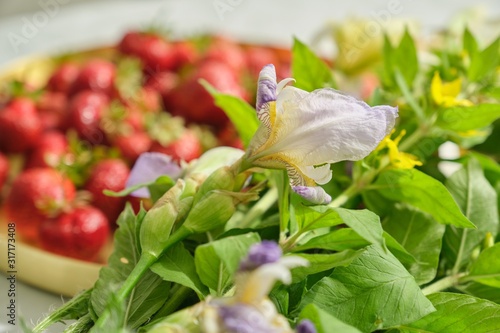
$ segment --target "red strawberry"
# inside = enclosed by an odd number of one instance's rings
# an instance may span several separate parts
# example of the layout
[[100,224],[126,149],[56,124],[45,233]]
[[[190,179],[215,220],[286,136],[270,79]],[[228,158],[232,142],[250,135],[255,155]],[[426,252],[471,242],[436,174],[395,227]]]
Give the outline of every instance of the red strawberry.
[[213,98],[199,82],[202,77],[216,89],[221,92],[238,96],[242,98],[246,98],[246,94],[242,89],[237,79],[233,70],[225,64],[220,62],[210,61],[212,62],[205,62],[198,68],[196,72],[174,90],[171,95],[172,107],[172,113],[183,117],[189,121],[213,125],[218,127],[222,127],[227,123],[228,119],[224,112],[214,104]]
[[244,71],[247,66],[247,62],[245,53],[241,47],[234,42],[227,39],[220,38],[217,39],[211,44],[204,57],[203,62],[209,61],[214,61],[223,62],[233,70],[235,74],[239,75]]
[[94,260],[107,242],[110,233],[110,229],[108,221],[105,215],[97,208],[90,206],[81,206],[69,212],[65,212],[56,218],[47,220],[42,223],[40,227],[40,238],[42,247],[51,252],[62,255],[84,260]]
[[38,240],[38,233],[40,225],[47,218],[58,214],[75,198],[75,187],[68,179],[55,170],[50,168],[37,168],[24,171],[14,180],[11,190],[6,199],[5,206],[8,219],[16,224],[20,235],[28,240],[33,241]]
[[113,145],[119,149],[123,157],[132,162],[133,162],[138,158],[140,154],[149,151],[152,141],[148,134],[144,132],[135,132],[128,135],[124,135],[118,136],[113,139]]
[[135,31],[131,31],[126,33],[118,45],[118,49],[123,53],[129,55],[137,55],[141,52],[143,37],[144,34],[140,32]]
[[104,140],[104,135],[100,127],[100,122],[104,112],[108,104],[108,97],[102,93],[90,91],[86,90],[79,93],[72,98],[69,108],[69,124],[76,130],[80,137],[89,141],[93,144],[101,144]]
[[228,146],[241,149],[244,149],[243,143],[241,139],[239,138],[235,128],[234,127],[231,123],[228,123],[228,125],[217,133],[217,137],[221,146]]
[[162,71],[173,70],[176,66],[177,60],[175,50],[173,46],[160,37],[152,34],[144,34],[142,41],[142,46],[138,55],[144,64],[146,74]]
[[163,104],[168,112],[172,107],[171,94],[175,87],[178,85],[179,79],[177,74],[170,72],[159,72],[161,73],[156,73],[148,78],[145,84],[146,88],[155,90],[162,96]]
[[74,93],[85,90],[90,90],[102,93],[110,96],[115,93],[114,82],[116,74],[116,66],[112,63],[108,61],[100,59],[89,60],[82,68],[74,84],[72,92]]
[[192,42],[186,41],[180,41],[174,43],[174,47],[176,63],[175,69],[177,70],[182,67],[190,64],[194,64],[198,59],[199,56],[195,47]]
[[41,96],[37,103],[37,107],[42,124],[43,130],[50,130],[57,129],[64,130],[67,125],[67,114],[68,98],[64,93],[60,92],[53,92],[46,90]]
[[32,147],[36,142],[42,130],[42,125],[34,103],[30,99],[24,98],[15,98],[9,102],[6,106],[0,109],[0,150],[13,153],[22,152]]
[[190,129],[186,129],[180,138],[170,143],[163,147],[159,142],[154,142],[150,150],[154,152],[160,152],[171,156],[173,160],[178,161],[182,160],[188,162],[201,156],[202,152],[202,146],[200,141],[196,134]]
[[7,179],[9,171],[9,162],[7,158],[4,154],[0,153],[0,193]]
[[66,138],[62,133],[54,131],[49,132],[45,132],[39,139],[34,148],[27,157],[26,168],[54,167],[58,166],[62,158],[68,151],[68,142]]
[[258,77],[261,70],[265,65],[270,64],[278,64],[278,59],[275,53],[271,49],[264,47],[257,46],[253,46],[246,50],[246,55],[248,66],[249,71],[254,77]]
[[73,85],[77,78],[79,74],[80,70],[76,64],[72,63],[64,63],[57,68],[52,74],[47,84],[48,90],[56,92],[60,92],[66,94],[70,93],[72,89]]
[[125,200],[123,197],[111,197],[104,194],[102,190],[120,191],[124,189],[129,175],[130,169],[124,161],[117,159],[107,159],[99,162],[94,166],[86,183],[84,189],[88,191],[92,194],[92,205],[102,210],[112,225],[114,225],[118,216],[124,208]]

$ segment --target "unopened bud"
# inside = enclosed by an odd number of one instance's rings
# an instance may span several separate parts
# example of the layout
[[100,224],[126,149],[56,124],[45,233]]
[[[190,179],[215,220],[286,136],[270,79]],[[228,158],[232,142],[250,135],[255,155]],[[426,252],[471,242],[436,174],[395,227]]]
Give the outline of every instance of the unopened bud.
[[167,245],[169,237],[180,210],[186,210],[185,203],[182,205],[178,198],[182,195],[184,187],[184,181],[179,179],[175,185],[161,197],[147,213],[142,223],[140,231],[140,240],[143,252],[148,252],[156,256],[159,256]]
[[195,203],[202,199],[206,195],[210,192],[214,190],[225,190],[232,191],[234,186],[235,179],[235,175],[230,167],[225,166],[218,169],[213,172],[203,183],[200,187],[198,192],[195,197]]
[[202,199],[193,206],[182,227],[188,230],[192,233],[202,233],[219,227],[226,223],[232,216],[235,210],[235,200],[230,194],[216,190],[213,190],[205,195]]

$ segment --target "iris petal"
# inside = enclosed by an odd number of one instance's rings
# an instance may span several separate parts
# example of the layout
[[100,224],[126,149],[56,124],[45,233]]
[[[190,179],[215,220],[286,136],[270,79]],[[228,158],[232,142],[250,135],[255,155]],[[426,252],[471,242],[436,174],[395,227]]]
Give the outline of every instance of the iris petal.
[[[165,175],[169,176],[174,179],[178,178],[182,172],[182,168],[175,162],[172,159],[169,155],[155,152],[150,152],[141,154],[133,166],[126,184],[126,188],[141,184],[149,183],[154,181],[159,177]],[[149,190],[146,188],[141,188],[131,193],[132,196],[145,198],[150,197]]]

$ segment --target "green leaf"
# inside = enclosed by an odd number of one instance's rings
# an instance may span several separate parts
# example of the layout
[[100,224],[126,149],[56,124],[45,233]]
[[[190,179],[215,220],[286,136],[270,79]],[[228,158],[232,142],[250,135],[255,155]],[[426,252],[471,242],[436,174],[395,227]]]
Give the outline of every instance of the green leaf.
[[405,265],[409,265],[415,263],[416,263],[416,259],[394,238],[388,233],[384,231],[383,236],[387,247],[398,260]]
[[480,164],[484,172],[484,175],[492,185],[496,184],[500,179],[500,166],[495,160],[488,156],[477,152],[470,152],[471,156],[477,160]]
[[484,128],[500,117],[500,109],[497,104],[490,104],[485,103],[467,107],[453,107],[438,111],[438,117],[436,125],[443,129],[458,132],[464,132]]
[[151,270],[167,281],[174,282],[185,286],[195,291],[201,299],[208,295],[208,289],[201,281],[197,273],[193,256],[185,248],[182,242],[175,245],[164,254],[160,258],[155,264],[151,266]]
[[429,299],[435,307],[436,311],[417,321],[399,328],[401,332],[408,333],[464,333],[468,332],[481,333],[488,333],[500,331],[500,306],[492,302],[466,295],[450,293],[436,293],[428,296]]
[[52,324],[66,320],[77,319],[89,313],[88,312],[89,302],[92,289],[90,289],[76,295],[70,300],[60,307],[55,310],[48,316],[38,323],[34,329],[35,332],[42,332]]
[[500,304],[500,288],[496,288],[492,287],[476,282],[470,282],[456,287],[459,291],[476,297],[485,299]]
[[341,228],[319,236],[312,238],[305,243],[301,245],[297,246],[292,250],[297,251],[303,251],[313,249],[320,249],[336,251],[341,251],[349,249],[359,249],[368,245],[370,245],[370,243],[361,237],[357,232],[350,228]]
[[200,82],[211,95],[214,99],[215,104],[223,110],[229,118],[235,127],[245,147],[247,147],[251,139],[259,127],[260,123],[257,117],[255,109],[245,101],[235,96],[218,92],[217,90],[206,81],[202,79]]
[[495,191],[485,178],[478,162],[474,159],[470,159],[463,168],[456,172],[447,180],[446,184],[462,211],[472,222],[476,224],[477,228],[473,230],[459,229],[452,226],[447,227],[443,240],[443,255],[447,259],[449,266],[454,265],[455,274],[462,267],[468,263],[471,254],[473,250],[484,238],[487,232],[491,233],[494,238],[497,234],[498,226],[497,196]]
[[299,230],[304,231],[314,230],[315,229],[334,226],[344,223],[338,212],[324,205],[318,206],[306,206],[302,200],[293,200],[297,197],[292,193],[291,212],[291,218],[294,218],[297,224]]
[[342,266],[346,266],[359,257],[364,251],[363,249],[358,251],[350,250],[345,250],[339,253],[327,254],[313,254],[297,253],[293,256],[299,256],[308,260],[309,265],[305,267],[302,266],[292,269],[292,283],[296,283],[306,279],[308,275],[310,275],[329,270],[335,267]]
[[477,42],[475,38],[467,27],[466,27],[464,31],[463,38],[463,48],[468,54],[471,59],[475,57],[477,52],[478,52],[478,46]]
[[315,326],[318,333],[327,333],[331,332],[348,333],[361,333],[358,329],[343,322],[332,315],[313,304],[309,304],[303,308],[299,318],[300,320],[307,319],[311,321]]
[[155,202],[159,200],[175,183],[175,181],[170,177],[166,175],[161,175],[163,176],[158,177],[155,181],[147,185],[152,201]]
[[89,313],[86,315],[80,318],[75,322],[65,328],[64,333],[87,333],[92,327],[94,323]]
[[435,179],[416,169],[390,169],[382,172],[371,187],[368,189],[374,189],[387,199],[397,202],[405,202],[433,216],[436,221],[443,224],[451,224],[459,227],[474,228],[474,225],[461,213],[460,209],[455,201],[444,185]]
[[366,240],[372,244],[376,244],[380,245],[384,244],[383,234],[383,230],[381,225],[379,216],[368,210],[352,210],[340,208],[333,208],[339,215],[344,223],[358,233],[362,238]]
[[434,308],[426,297],[422,293],[414,279],[394,256],[375,246],[370,246],[360,257],[352,262],[349,266],[336,268],[330,277],[325,277],[317,283],[306,293],[299,308],[304,308],[308,304],[312,303],[324,311],[357,328],[363,332],[370,332],[374,330],[413,322],[432,312]]
[[125,325],[127,316],[127,309],[125,304],[119,300],[115,290],[108,295],[107,305],[103,312],[103,313],[107,313],[107,321],[98,322],[94,325],[90,331],[92,333],[106,333],[110,332],[117,333],[132,333],[127,327],[129,325]]
[[[145,212],[143,209],[136,217],[129,203],[125,209],[118,219],[118,223],[119,227],[115,233],[114,244],[114,250],[108,261],[108,265],[102,268],[91,295],[90,301],[94,312],[99,316],[103,313],[114,290],[120,287],[132,271],[139,259],[140,255],[140,246],[138,238],[138,230],[145,216]],[[138,327],[145,322],[161,307],[165,300],[163,296],[167,294],[169,289],[169,283],[164,281],[157,275],[149,270],[138,283],[127,300],[127,325],[133,328]]]
[[391,87],[394,86],[398,86],[396,76],[401,74],[407,87],[412,87],[413,82],[418,72],[418,61],[416,48],[412,37],[407,28],[397,47],[393,47],[387,35],[384,36],[383,56],[384,62],[384,77],[385,84]]
[[473,280],[486,285],[493,287],[500,288],[500,243],[498,243],[493,246],[488,248],[481,252],[477,260],[471,265],[469,275],[467,276],[467,280]]
[[399,206],[383,221],[383,228],[397,240],[417,261],[407,266],[408,270],[415,278],[418,284],[423,284],[431,281],[435,278],[438,266],[441,249],[443,235],[445,230],[445,226],[437,223],[432,217],[415,209]]
[[485,76],[492,75],[495,71],[495,69],[500,59],[499,51],[500,45],[500,36],[486,48],[482,51],[476,54],[471,58],[471,62],[469,67],[467,73],[469,80],[474,81],[479,81],[484,80]]
[[243,235],[233,236],[217,240],[213,242],[201,245],[196,248],[195,255],[195,264],[197,273],[203,283],[217,293],[217,295],[222,295],[223,291],[232,284],[234,272],[238,269],[241,260],[246,256],[251,245],[260,241],[259,235],[255,233],[248,233]]
[[307,91],[311,91],[326,87],[335,87],[336,85],[334,80],[332,71],[325,62],[321,59],[304,44],[295,37],[292,52],[292,75],[296,81],[295,87]]

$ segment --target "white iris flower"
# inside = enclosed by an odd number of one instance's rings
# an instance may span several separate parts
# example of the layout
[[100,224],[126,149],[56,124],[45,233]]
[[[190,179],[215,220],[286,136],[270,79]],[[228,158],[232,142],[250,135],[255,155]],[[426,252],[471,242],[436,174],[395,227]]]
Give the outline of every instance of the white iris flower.
[[333,177],[329,164],[344,160],[359,160],[367,156],[392,129],[398,112],[397,108],[389,106],[379,106],[371,107],[364,102],[330,88],[318,89],[310,93],[286,84],[294,80],[289,78],[277,83],[274,65],[266,65],[261,71],[259,76],[256,109],[261,124],[253,138],[246,153],[246,158],[253,165],[262,167],[287,170],[292,188],[296,192],[314,203],[327,203],[332,199],[319,185],[325,184]]

